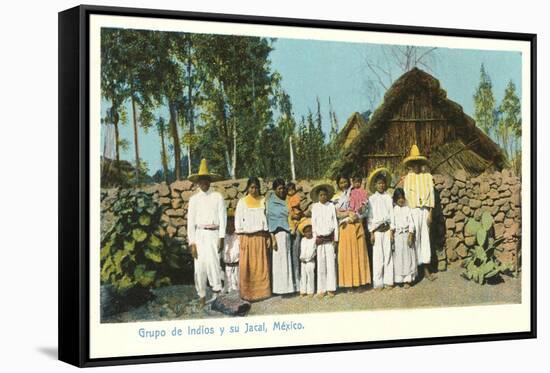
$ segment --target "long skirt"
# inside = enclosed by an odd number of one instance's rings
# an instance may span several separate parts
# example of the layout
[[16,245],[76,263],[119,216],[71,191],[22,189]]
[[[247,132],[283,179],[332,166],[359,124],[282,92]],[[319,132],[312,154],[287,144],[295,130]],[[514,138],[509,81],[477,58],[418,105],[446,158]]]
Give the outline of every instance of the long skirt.
[[414,246],[409,246],[407,241],[409,232],[403,232],[395,233],[393,259],[394,269],[394,278],[396,283],[409,283],[414,281],[417,275],[417,265],[416,252]]
[[272,251],[272,271],[273,293],[276,294],[287,294],[296,292],[293,280],[291,250],[290,233],[286,231],[282,230],[275,234],[275,238],[277,243],[277,249]]
[[340,226],[339,234],[338,257],[338,283],[339,287],[356,287],[371,283],[371,275],[369,265],[369,259],[367,251],[365,232],[361,221],[354,223],[350,223]]
[[431,262],[431,252],[430,241],[429,226],[427,221],[429,213],[429,209],[425,207],[420,208],[415,208],[411,209],[411,213],[414,225],[415,225],[415,246],[417,261],[417,265],[428,264]]
[[213,291],[218,291],[222,290],[221,280],[222,280],[220,264],[218,250],[219,234],[217,230],[208,230],[198,229],[196,235],[196,244],[198,257],[194,261],[194,273],[195,287],[199,297],[204,298],[206,295],[207,285],[208,281],[212,287]]
[[269,253],[267,245],[268,236],[263,231],[251,234],[245,234],[239,235],[240,245],[240,254],[239,258],[240,270],[239,278],[240,286],[240,297],[245,300],[251,301],[260,300],[271,296],[270,265]]

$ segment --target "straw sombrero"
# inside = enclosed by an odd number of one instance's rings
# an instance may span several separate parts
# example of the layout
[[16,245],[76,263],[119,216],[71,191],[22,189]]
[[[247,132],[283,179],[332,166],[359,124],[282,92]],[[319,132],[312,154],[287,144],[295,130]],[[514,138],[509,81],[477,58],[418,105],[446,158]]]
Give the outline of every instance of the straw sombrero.
[[386,168],[385,167],[381,167],[372,171],[372,172],[368,178],[367,184],[369,189],[369,191],[373,192],[375,191],[375,187],[374,182],[379,174],[383,174],[385,178],[387,187],[389,188],[391,184],[392,178],[390,171]]
[[311,226],[312,224],[312,222],[310,218],[305,218],[300,221],[298,225],[298,229],[300,233],[301,234],[303,235],[304,234],[304,230],[307,226]]
[[222,179],[221,175],[211,173],[209,172],[207,163],[206,159],[202,159],[200,163],[199,169],[198,173],[190,175],[187,179],[194,183],[200,178],[198,177],[207,177],[209,178],[211,182],[217,181]]
[[411,148],[409,156],[407,157],[403,160],[403,164],[407,164],[409,162],[414,161],[427,162],[427,158],[426,157],[421,155],[418,146],[414,143]]
[[335,193],[335,189],[332,185],[328,184],[319,184],[312,188],[310,192],[310,199],[314,202],[318,202],[319,198],[318,200],[319,189],[323,188],[327,188],[326,189],[328,193],[328,200],[330,200],[334,194]]

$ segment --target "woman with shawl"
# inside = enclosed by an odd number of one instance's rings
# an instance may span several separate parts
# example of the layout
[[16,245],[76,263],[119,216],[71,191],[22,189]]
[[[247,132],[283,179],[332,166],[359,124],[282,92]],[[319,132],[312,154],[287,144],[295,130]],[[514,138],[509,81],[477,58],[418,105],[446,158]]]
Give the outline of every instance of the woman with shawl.
[[366,215],[366,210],[359,213],[353,211],[350,207],[351,187],[349,178],[341,175],[336,178],[337,187],[339,192],[334,196],[332,200],[335,205],[340,226],[339,230],[338,261],[338,286],[342,288],[355,288],[361,286],[371,284],[371,275],[369,265],[369,259],[367,251],[365,231],[363,225],[363,221]]
[[272,187],[273,191],[267,199],[267,219],[268,227],[272,240],[272,292],[275,294],[290,294],[295,292],[295,286],[293,280],[291,249],[291,237],[289,223],[289,211],[286,199],[285,183],[283,179],[279,178],[273,181]]

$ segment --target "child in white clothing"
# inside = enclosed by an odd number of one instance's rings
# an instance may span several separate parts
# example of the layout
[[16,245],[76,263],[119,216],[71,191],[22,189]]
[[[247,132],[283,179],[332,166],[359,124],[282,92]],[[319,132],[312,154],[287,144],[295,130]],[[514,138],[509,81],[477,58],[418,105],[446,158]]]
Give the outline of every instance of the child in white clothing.
[[405,288],[409,288],[417,275],[417,263],[416,252],[413,241],[414,237],[415,227],[410,208],[406,205],[405,194],[403,188],[396,188],[393,195],[393,200],[395,204],[394,209],[394,221],[395,228],[393,256],[394,270],[394,283],[403,284]]
[[300,245],[300,260],[301,264],[300,287],[300,294],[303,298],[307,295],[311,297],[314,295],[315,289],[314,280],[315,282],[315,268],[316,246],[312,231],[311,220],[309,219],[304,219],[297,228],[303,236]]
[[330,200],[334,194],[334,188],[330,185],[324,183],[313,188],[310,193],[310,198],[315,202],[312,206],[312,231],[316,246],[317,258],[317,296],[322,297],[326,295],[334,298],[337,285],[336,258],[336,250],[338,243],[339,228],[336,213],[336,207]]
[[223,260],[225,267],[225,282],[224,287],[226,292],[237,291],[239,290],[239,239],[237,234],[235,234],[234,213],[234,209],[228,209],[227,216],[227,224],[226,233],[224,241]]
[[384,169],[378,169],[372,172],[369,183],[369,187],[376,192],[369,198],[368,211],[368,220],[367,225],[370,232],[371,242],[373,246],[373,285],[375,290],[388,289],[392,289],[394,285],[394,267],[392,253],[392,244],[394,237],[394,228],[393,205],[391,196],[385,192],[391,179],[388,171]]

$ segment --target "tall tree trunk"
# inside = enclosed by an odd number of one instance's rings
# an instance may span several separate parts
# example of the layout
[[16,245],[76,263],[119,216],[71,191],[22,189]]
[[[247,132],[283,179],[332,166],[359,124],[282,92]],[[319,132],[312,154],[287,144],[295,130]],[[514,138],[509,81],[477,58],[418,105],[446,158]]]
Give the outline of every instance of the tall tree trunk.
[[169,100],[170,127],[170,131],[173,142],[175,163],[174,164],[175,180],[181,180],[181,150],[178,131],[177,115],[176,104],[171,100]]
[[119,142],[120,141],[119,128],[118,124],[119,122],[119,118],[118,113],[115,113],[113,117],[113,123],[115,131],[115,148],[116,160],[117,168],[120,161],[120,157]]
[[138,133],[137,116],[135,100],[133,94],[131,98],[133,117],[134,137],[135,159],[136,164],[135,169],[135,183],[137,187],[139,184],[139,171],[140,167],[139,148]]
[[164,128],[161,128],[160,132],[161,142],[161,159],[163,168],[164,180],[167,184],[168,182],[168,172],[169,172],[168,168],[167,155],[165,141]]
[[295,167],[294,162],[294,155],[292,139],[292,134],[290,137],[289,135],[290,154],[290,160],[291,172],[292,180],[295,181],[296,179]]
[[[194,119],[193,94],[193,79],[191,74],[192,70],[192,62],[191,55],[192,43],[189,39],[188,47],[187,56],[188,54],[187,63],[188,91],[187,95],[188,97],[188,102],[187,113],[188,111],[187,119],[189,127],[189,134],[192,135],[194,134]],[[192,171],[192,163],[191,142],[187,145],[188,159],[188,174],[191,175]]]
[[236,179],[236,173],[237,153],[237,126],[234,119],[233,129],[232,134],[233,140],[232,167],[231,177],[232,179]]

